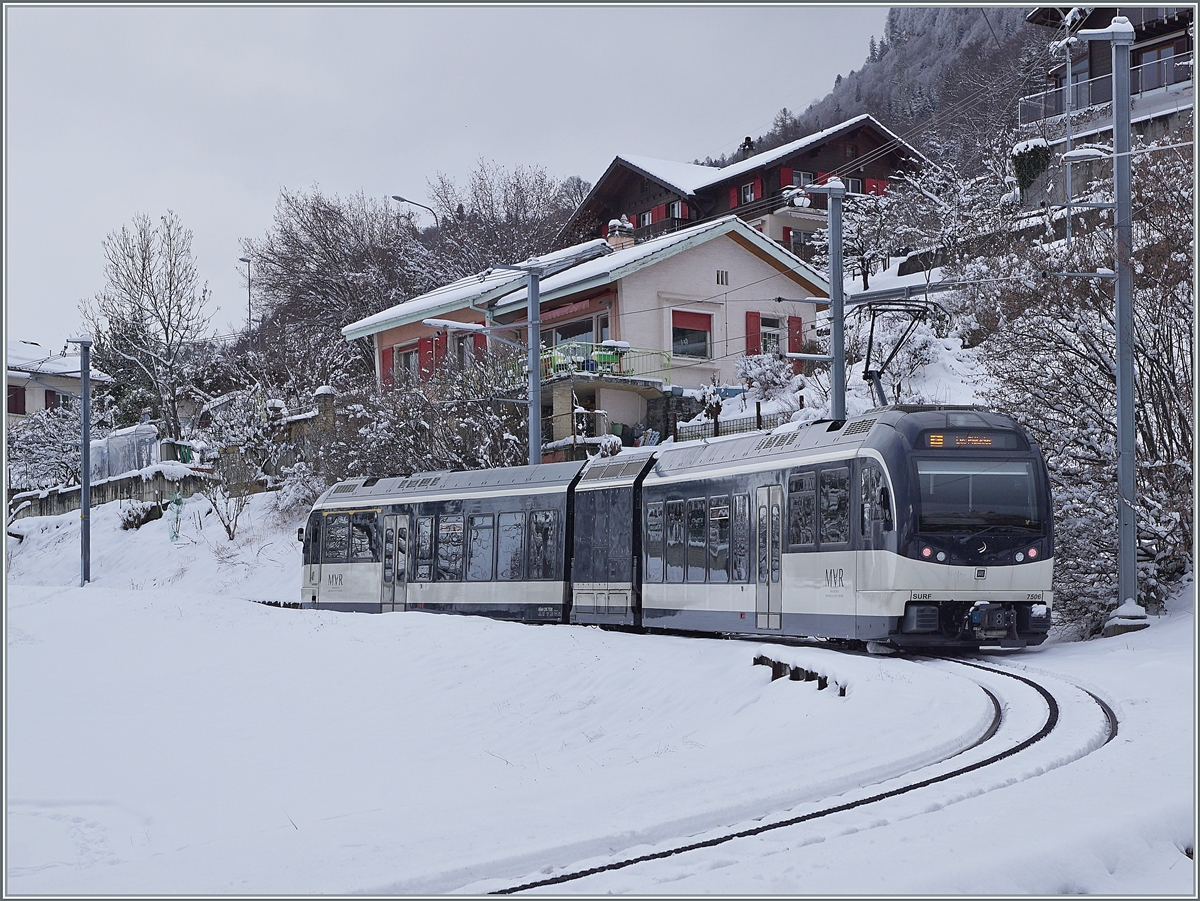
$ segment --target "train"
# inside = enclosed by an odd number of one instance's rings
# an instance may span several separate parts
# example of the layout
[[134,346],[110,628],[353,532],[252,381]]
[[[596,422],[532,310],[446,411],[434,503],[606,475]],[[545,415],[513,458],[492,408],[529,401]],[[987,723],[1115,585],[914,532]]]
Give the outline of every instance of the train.
[[303,543],[301,608],[378,613],[416,610],[484,616],[530,623],[584,624],[648,631],[823,640],[845,647],[910,651],[1019,648],[1043,643],[1052,624],[1054,544],[1051,487],[1043,455],[1019,424],[1006,415],[976,407],[891,405],[840,421],[823,420],[761,432],[636,448],[586,460],[475,471],[442,471],[341,481],[320,495],[298,537]]

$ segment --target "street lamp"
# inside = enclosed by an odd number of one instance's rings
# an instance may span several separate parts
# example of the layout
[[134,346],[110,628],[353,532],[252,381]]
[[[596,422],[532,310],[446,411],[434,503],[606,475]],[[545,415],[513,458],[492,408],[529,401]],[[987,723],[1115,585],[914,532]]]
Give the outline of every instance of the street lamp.
[[391,195],[392,199],[402,203],[406,203],[426,209],[432,214],[439,232],[440,232],[440,222],[436,213],[432,208],[420,203],[408,199],[399,195]]
[[242,257],[238,259],[247,265],[247,281],[248,303],[248,338],[252,331],[251,295],[251,259],[246,257]]

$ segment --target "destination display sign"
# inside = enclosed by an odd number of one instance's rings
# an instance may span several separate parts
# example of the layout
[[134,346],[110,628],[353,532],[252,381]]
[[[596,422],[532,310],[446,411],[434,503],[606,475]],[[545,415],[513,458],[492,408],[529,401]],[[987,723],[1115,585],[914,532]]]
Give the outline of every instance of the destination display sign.
[[1012,432],[988,430],[941,430],[925,432],[918,446],[929,449],[979,449],[1028,450],[1019,434]]

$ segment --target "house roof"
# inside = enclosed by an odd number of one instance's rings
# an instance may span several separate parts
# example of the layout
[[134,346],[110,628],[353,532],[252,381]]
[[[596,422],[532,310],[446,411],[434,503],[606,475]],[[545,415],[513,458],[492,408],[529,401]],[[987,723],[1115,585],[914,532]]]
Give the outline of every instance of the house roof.
[[[489,269],[482,273],[465,277],[345,326],[341,331],[346,340],[353,340],[426,318],[431,318],[463,308],[485,304],[516,289],[525,283],[525,272],[508,269]],[[552,266],[557,262],[564,262],[593,250],[601,254],[608,245],[601,238],[542,255],[537,259],[540,264]]]
[[[16,340],[6,342],[6,367],[10,378],[15,374],[19,377],[28,377],[36,375],[49,375],[73,378],[81,378],[81,358],[78,351],[54,354],[35,342]],[[98,381],[111,381],[111,377],[93,367],[90,371],[90,379]]]
[[[539,286],[539,296],[542,303],[615,282],[635,272],[720,236],[730,235],[741,245],[783,272],[791,273],[793,278],[815,295],[829,297],[829,281],[813,267],[745,223],[735,215],[729,215],[614,252],[610,255],[582,263],[542,281]],[[494,313],[501,314],[523,307],[527,302],[527,290],[523,282],[517,289],[496,301]]]

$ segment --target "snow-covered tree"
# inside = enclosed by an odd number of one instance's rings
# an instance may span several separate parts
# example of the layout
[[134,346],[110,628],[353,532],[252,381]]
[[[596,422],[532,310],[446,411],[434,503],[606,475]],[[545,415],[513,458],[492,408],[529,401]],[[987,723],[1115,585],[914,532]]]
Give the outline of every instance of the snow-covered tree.
[[[58,407],[39,410],[21,419],[10,419],[7,428],[7,472],[9,489],[22,491],[80,484],[82,471],[80,405],[78,399],[59,396],[64,398]],[[104,438],[108,431],[103,424],[102,404],[93,403],[91,407],[90,435],[93,440]]]
[[203,337],[211,315],[205,308],[209,295],[207,284],[201,285],[192,253],[192,232],[184,227],[174,212],[169,211],[155,223],[148,215],[137,213],[130,224],[110,233],[103,243],[106,286],[92,301],[81,304],[81,315],[95,342],[91,353],[97,366],[113,377],[112,392],[123,423],[139,421],[142,401],[146,403],[168,437],[181,438],[180,403],[188,392],[184,362],[190,346]]

